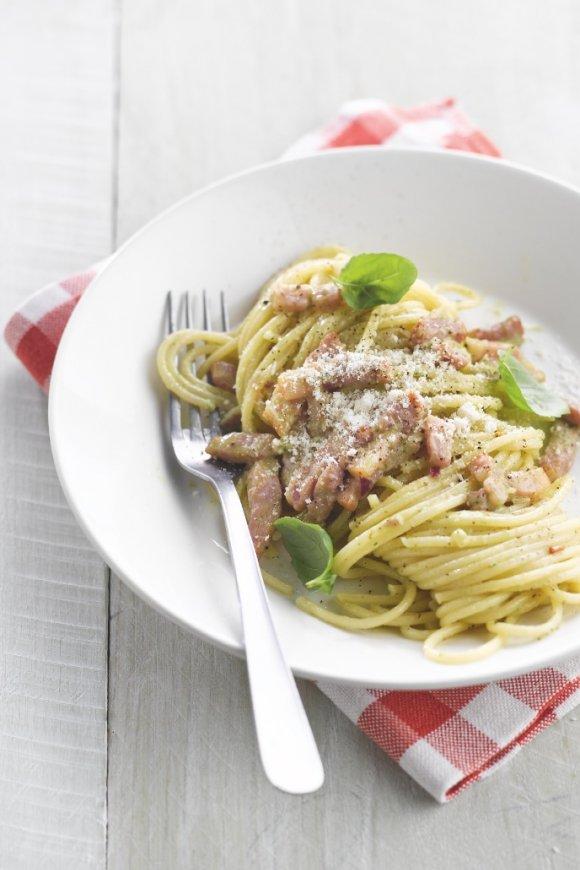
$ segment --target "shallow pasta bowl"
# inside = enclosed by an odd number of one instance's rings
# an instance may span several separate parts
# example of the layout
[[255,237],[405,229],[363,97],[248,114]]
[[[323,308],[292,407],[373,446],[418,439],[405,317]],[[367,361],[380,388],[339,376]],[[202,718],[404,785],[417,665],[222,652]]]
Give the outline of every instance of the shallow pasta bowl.
[[[163,302],[167,290],[205,290],[211,298],[225,291],[234,322],[245,314],[264,279],[307,249],[332,242],[356,251],[391,250],[412,258],[424,279],[463,282],[488,293],[542,329],[531,332],[549,376],[573,375],[579,313],[580,261],[576,255],[580,230],[580,193],[551,179],[499,161],[448,152],[365,149],[356,148],[266,165],[226,180],[181,201],[130,239],[86,292],[66,330],[57,357],[50,394],[50,431],[56,465],[67,498],[90,539],[115,571],[147,602],[186,628],[232,653],[243,653],[235,589],[219,509],[203,486],[193,485],[178,470],[168,448],[162,427],[164,395],[155,371],[155,351],[162,334]],[[580,650],[580,616],[570,615],[558,631],[534,644],[508,646],[489,659],[451,667],[426,660],[420,644],[388,631],[351,634],[327,625],[298,610],[289,599],[270,593],[273,615],[290,664],[296,673],[310,677],[375,687],[432,688],[484,682],[526,671],[569,657]]]

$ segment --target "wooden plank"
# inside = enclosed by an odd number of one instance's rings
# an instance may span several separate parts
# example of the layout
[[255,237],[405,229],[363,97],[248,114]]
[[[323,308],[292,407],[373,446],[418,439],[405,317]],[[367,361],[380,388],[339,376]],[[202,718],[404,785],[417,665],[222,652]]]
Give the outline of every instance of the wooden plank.
[[[106,714],[107,672],[107,589],[105,567],[81,533],[64,500],[51,460],[46,417],[46,399],[2,343],[0,373],[0,670],[0,867],[5,868],[103,868],[105,860]],[[0,33],[0,104],[2,119],[0,142],[0,318],[4,323],[16,305],[35,289],[103,257],[111,246],[111,176],[113,164],[114,0],[62,0],[48,4],[37,0],[25,4],[3,3]]]
[[113,870],[140,870],[145,867],[202,868],[225,870],[287,868],[426,868],[469,870],[494,866],[519,868],[571,866],[578,853],[577,804],[580,793],[574,771],[578,758],[579,722],[572,716],[545,732],[506,767],[442,809],[342,715],[312,684],[302,683],[301,689],[324,761],[327,779],[320,793],[298,799],[273,790],[263,778],[256,755],[243,663],[191,637],[152,611],[119,582],[112,590],[111,732],[109,798],[109,867]]
[[[112,585],[109,821],[109,863],[111,870],[148,867],[253,868],[321,867],[464,868],[496,866],[517,868],[575,866],[580,858],[580,831],[576,823],[580,786],[574,771],[580,760],[580,726],[574,715],[542,734],[509,765],[442,809],[362,735],[311,684],[301,686],[328,774],[322,793],[298,799],[275,792],[264,780],[257,761],[243,665],[168,623],[116,581]],[[341,100],[376,95],[404,104],[455,94],[509,157],[580,182],[580,123],[575,113],[577,60],[570,47],[580,28],[580,8],[570,0],[558,0],[548,9],[538,0],[528,3],[525,17],[516,5],[490,0],[479,15],[462,0],[447,0],[445,7],[420,0],[383,4],[370,0],[307,3],[273,0],[266,6],[252,1],[187,3],[182,0],[124,0],[123,18],[119,228],[122,239],[174,199],[219,176],[274,156],[314,124],[331,116]]]

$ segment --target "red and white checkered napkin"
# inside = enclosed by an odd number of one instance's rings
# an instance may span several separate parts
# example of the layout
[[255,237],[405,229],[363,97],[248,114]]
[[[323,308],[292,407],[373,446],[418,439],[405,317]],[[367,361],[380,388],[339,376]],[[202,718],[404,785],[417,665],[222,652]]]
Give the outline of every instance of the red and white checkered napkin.
[[[444,803],[472,782],[487,776],[537,733],[580,703],[580,657],[564,664],[488,685],[437,691],[387,691],[323,684],[319,688],[355,723],[436,799]],[[328,148],[362,145],[440,147],[500,156],[499,151],[450,100],[403,109],[377,100],[361,100],[344,105],[335,121],[301,139],[283,156],[294,156]],[[57,346],[67,322],[84,289],[105,266],[105,260],[82,273],[49,285],[36,293],[13,315],[5,330],[6,341],[40,386],[47,391]]]

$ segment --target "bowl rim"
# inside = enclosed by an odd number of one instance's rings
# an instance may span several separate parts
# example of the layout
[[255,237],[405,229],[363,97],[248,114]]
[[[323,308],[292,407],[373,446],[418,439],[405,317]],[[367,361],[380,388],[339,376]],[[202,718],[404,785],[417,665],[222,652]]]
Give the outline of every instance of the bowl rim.
[[[187,631],[217,647],[239,658],[245,658],[244,646],[192,624],[162,602],[142,589],[137,582],[120,569],[116,561],[93,533],[68,483],[59,449],[56,415],[56,398],[61,378],[60,371],[64,368],[77,310],[87,305],[99,288],[101,280],[116,263],[123,253],[156,224],[188,203],[211,194],[216,189],[281,165],[317,161],[339,160],[354,155],[364,158],[364,154],[379,155],[410,155],[458,163],[475,162],[495,167],[493,171],[504,171],[533,178],[567,193],[580,197],[580,188],[545,172],[529,168],[520,163],[477,153],[434,147],[386,147],[379,145],[334,148],[304,155],[277,158],[229,174],[185,195],[153,217],[132,234],[111,254],[105,259],[105,265],[90,283],[80,298],[67,323],[58,346],[52,370],[48,398],[48,424],[51,449],[58,478],[69,507],[84,533],[109,570],[114,572],[141,600]],[[441,676],[434,680],[387,679],[375,684],[376,688],[399,690],[435,690],[474,685],[474,676],[461,674],[461,665],[442,668]],[[476,682],[483,684],[524,674],[567,659],[580,651],[580,635],[577,646],[565,652],[558,651],[546,655],[536,664],[505,665],[485,678],[478,677]],[[297,676],[312,680],[366,688],[368,682],[363,679],[323,675],[316,669],[291,667]]]

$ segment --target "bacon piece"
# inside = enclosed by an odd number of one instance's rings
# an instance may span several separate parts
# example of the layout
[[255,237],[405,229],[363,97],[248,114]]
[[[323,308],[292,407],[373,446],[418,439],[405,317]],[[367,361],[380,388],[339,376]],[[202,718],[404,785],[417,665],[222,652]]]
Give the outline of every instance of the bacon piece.
[[224,435],[216,436],[211,439],[206,448],[206,452],[212,457],[235,464],[247,464],[271,457],[275,455],[274,442],[274,435],[268,434],[244,433],[235,432]]
[[280,436],[288,434],[300,416],[302,408],[302,401],[311,394],[312,388],[303,369],[284,371],[279,376],[273,391],[262,412],[262,417],[276,432]]
[[326,462],[322,462],[316,469],[316,479],[311,500],[306,509],[305,517],[307,521],[318,523],[322,522],[327,518],[335,504],[339,490],[342,484],[344,473],[340,463],[331,456]]
[[468,506],[478,509],[495,509],[505,504],[512,495],[533,499],[549,486],[550,481],[542,468],[536,468],[513,472],[506,474],[496,466],[492,458],[486,454],[480,454],[468,465],[468,470],[474,479],[482,484],[482,488],[469,494],[467,500]]
[[524,328],[520,318],[514,315],[504,320],[493,325],[487,328],[481,328],[470,330],[469,335],[474,338],[492,341],[501,341],[518,344],[523,340],[524,334]]
[[300,512],[304,510],[309,500],[311,500],[316,482],[316,466],[312,467],[306,467],[301,464],[293,471],[287,484],[284,493],[286,500],[296,512]]
[[482,453],[475,457],[468,466],[468,471],[477,482],[482,483],[495,467],[495,464],[492,458],[488,454]]
[[386,433],[381,433],[369,444],[359,450],[353,460],[348,464],[347,469],[352,476],[363,479],[363,488],[366,483],[366,492],[370,491],[375,482],[382,474],[387,473],[398,466],[417,452],[420,446],[420,439],[419,435],[409,436],[400,431],[391,431]]
[[293,402],[277,401],[273,397],[267,401],[261,415],[264,421],[269,424],[280,437],[288,434],[292,429],[301,415],[302,408],[300,403]]
[[340,287],[336,284],[331,282],[317,287],[312,286],[312,300],[315,309],[322,311],[333,311],[340,307],[344,304],[342,297]]
[[280,437],[289,433],[297,421],[300,417],[302,410],[302,404],[298,401],[288,401],[281,395],[281,391],[276,387],[273,392],[270,398],[265,404],[264,408],[261,415],[264,421],[270,425]]
[[471,361],[471,357],[467,350],[460,344],[451,338],[443,339],[434,338],[431,344],[431,348],[439,357],[442,361],[447,363],[457,370],[465,368]]
[[[287,502],[298,512],[304,510],[309,502],[313,498],[318,479],[327,466],[335,462],[341,470],[341,479],[339,483],[342,483],[342,474],[348,462],[348,454],[350,447],[342,436],[334,436],[325,441],[313,456],[292,467],[289,475],[285,471],[284,475],[287,480],[285,495]],[[289,469],[293,463],[288,463]],[[326,482],[322,487],[327,488]]]
[[465,341],[466,346],[471,356],[472,361],[477,362],[481,360],[487,356],[495,360],[499,357],[500,353],[508,349],[508,345],[493,341],[468,337]]
[[425,438],[425,444],[427,455],[429,462],[432,467],[441,468],[447,467],[451,463],[453,444],[453,438],[455,430],[454,424],[450,421],[429,414],[426,419],[424,428]]
[[306,416],[307,421],[306,425],[308,433],[312,439],[324,435],[329,427],[329,422],[324,403],[314,396],[307,399]]
[[500,469],[495,468],[488,474],[483,482],[483,489],[487,497],[489,504],[489,508],[494,509],[503,506],[507,501],[509,497],[509,489],[507,480],[505,475]]
[[210,368],[210,379],[212,384],[217,387],[227,390],[233,390],[235,384],[237,369],[237,365],[221,360],[213,363]]
[[416,323],[411,331],[410,342],[412,346],[416,346],[426,344],[436,338],[442,339],[451,338],[461,342],[465,339],[467,332],[465,324],[458,319],[447,318],[432,314],[423,318]]
[[379,424],[379,430],[384,430],[390,428],[394,428],[406,434],[410,434],[414,431],[425,416],[425,405],[421,396],[413,390],[409,390],[405,398],[395,400],[385,413],[382,418]]
[[391,367],[387,359],[377,355],[365,355],[360,353],[345,351],[343,355],[334,359],[323,367],[323,387],[331,391],[346,388],[364,388],[387,383],[392,375]]
[[337,332],[331,331],[324,336],[317,347],[306,357],[304,364],[305,368],[316,363],[322,357],[331,357],[336,355],[345,350],[345,347]]
[[523,355],[520,348],[516,346],[515,347],[506,342],[500,342],[491,340],[469,337],[464,341],[474,363],[487,357],[492,360],[498,360],[503,353],[510,351],[513,355],[530,373],[535,379],[541,382],[545,381],[545,373],[542,371]]
[[279,375],[276,385],[275,391],[281,398],[287,401],[292,401],[303,400],[312,394],[312,387],[308,380],[306,373],[303,369],[296,369],[283,372]]
[[570,471],[574,463],[577,447],[577,433],[566,423],[559,422],[554,424],[552,431],[543,455],[540,460],[540,464],[546,473],[550,481],[554,481]]
[[362,425],[355,430],[354,435],[357,446],[363,446],[371,442],[375,436],[375,432],[373,428],[369,425]]
[[315,455],[308,460],[303,461],[292,468],[285,490],[285,498],[292,508],[298,512],[303,511],[312,499],[318,478],[324,466],[332,460],[337,461],[331,444],[325,444]]
[[506,475],[509,485],[513,489],[516,496],[532,499],[539,495],[547,489],[550,484],[550,480],[543,468],[535,467],[528,470],[524,470],[511,472]]
[[361,499],[365,497],[371,490],[375,481],[347,475],[346,482],[337,496],[337,503],[345,509],[351,512],[356,509]]
[[310,307],[312,300],[312,292],[310,286],[305,284],[292,285],[290,284],[279,284],[273,288],[270,298],[271,303],[276,310],[291,314],[303,312]]
[[[391,377],[391,368],[386,358],[378,354],[365,354],[347,350],[336,332],[329,332],[321,341],[317,348],[308,355],[303,366],[304,370],[313,369],[313,376],[318,376],[324,388],[331,391],[343,388],[356,387],[360,388],[387,383]],[[296,373],[302,371],[298,369]]]
[[317,310],[325,312],[336,310],[344,304],[339,286],[331,281],[322,285],[314,286],[303,284],[294,285],[288,284],[281,284],[273,288],[270,299],[276,310],[288,313],[300,313],[313,306]]
[[576,427],[580,426],[580,406],[571,404],[569,406],[569,414],[564,417],[565,421],[569,424]]
[[[497,467],[492,457],[485,453],[477,455],[468,466],[468,471],[477,482],[483,484],[481,489],[469,494],[467,501],[469,506],[478,505],[477,509],[494,509],[506,503],[510,494],[510,488],[507,477],[501,469]],[[486,507],[480,507],[483,503]]]
[[484,511],[489,509],[489,504],[487,495],[484,489],[480,488],[467,494],[466,503],[468,509],[477,510],[482,510]]
[[337,495],[336,499],[338,504],[345,509],[351,512],[355,510],[359,502],[362,497],[363,479],[349,475],[343,487]]
[[362,427],[357,432],[357,437],[360,447],[355,457],[348,465],[349,477],[337,497],[337,502],[346,509],[351,511],[355,509],[358,503],[372,488],[376,481],[381,475],[394,469],[417,452],[422,441],[418,428],[425,414],[425,408],[422,398],[412,390],[404,399],[395,401],[385,414],[378,427],[378,432],[374,438],[371,427]]
[[281,478],[283,486],[286,487],[288,484],[297,467],[297,463],[294,457],[293,457],[288,453],[282,453],[282,461]]
[[256,554],[261,555],[269,541],[274,528],[274,522],[281,516],[282,500],[282,490],[279,478],[279,464],[276,459],[270,458],[257,461],[250,468],[247,475],[247,493],[249,509],[249,519],[248,523]]

